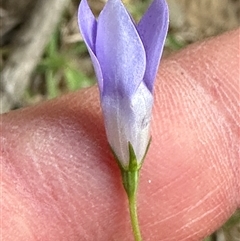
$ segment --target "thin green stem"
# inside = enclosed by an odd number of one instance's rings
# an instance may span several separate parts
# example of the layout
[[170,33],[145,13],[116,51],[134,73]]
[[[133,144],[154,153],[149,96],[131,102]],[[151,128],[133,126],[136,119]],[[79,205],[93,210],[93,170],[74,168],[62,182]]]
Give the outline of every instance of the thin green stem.
[[142,162],[138,163],[137,160],[134,150],[130,142],[129,143],[129,165],[126,167],[122,166],[121,162],[119,162],[117,157],[115,156],[121,170],[123,185],[128,197],[131,222],[132,227],[135,241],[142,241],[142,240],[138,219],[137,208],[137,204],[136,199],[139,180],[139,172],[141,168],[142,164]]
[[138,186],[139,180],[139,170],[134,170],[130,171],[122,170],[122,172],[123,184],[126,191],[128,197],[129,207],[131,222],[132,227],[135,240],[136,241],[142,241],[141,233],[140,231],[138,219],[137,208],[137,204],[136,199]]
[[132,227],[135,240],[136,241],[142,241],[141,233],[140,231],[138,219],[137,209],[136,196],[136,192],[130,197],[128,197],[129,201],[129,208],[131,220]]

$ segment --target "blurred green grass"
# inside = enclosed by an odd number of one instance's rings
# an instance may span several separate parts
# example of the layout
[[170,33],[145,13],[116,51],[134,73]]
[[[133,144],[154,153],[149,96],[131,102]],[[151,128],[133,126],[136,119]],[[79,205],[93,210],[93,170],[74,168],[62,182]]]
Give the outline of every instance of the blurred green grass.
[[33,76],[41,76],[41,81],[45,83],[39,86],[35,91],[31,87],[27,91],[25,97],[29,99],[34,98],[35,95],[40,93],[44,95],[46,99],[51,99],[61,95],[66,92],[73,91],[93,85],[95,82],[95,77],[88,75],[81,70],[78,65],[81,61],[79,62],[75,60],[82,57],[88,55],[87,49],[84,42],[77,42],[63,47],[61,42],[60,35],[60,29],[57,29],[46,48],[44,54],[35,71]]

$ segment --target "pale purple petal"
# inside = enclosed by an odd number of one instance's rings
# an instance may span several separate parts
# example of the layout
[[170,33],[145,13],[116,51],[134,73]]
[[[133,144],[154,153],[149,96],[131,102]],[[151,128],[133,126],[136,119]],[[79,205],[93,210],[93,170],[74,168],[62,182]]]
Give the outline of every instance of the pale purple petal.
[[119,96],[113,96],[103,95],[101,103],[104,116],[105,126],[108,140],[112,148],[119,160],[123,166],[127,167],[129,163],[129,156],[128,143],[130,142],[133,147],[135,153],[139,164],[142,162],[145,153],[149,142],[150,136],[150,124],[153,100],[153,96],[144,83],[141,83],[135,93],[130,98],[127,96],[123,98]]
[[101,67],[104,81],[103,88],[103,95],[115,95],[128,96],[134,93],[143,79],[146,63],[145,51],[138,33],[128,13],[120,0],[109,0],[100,14],[98,20],[96,43],[96,55]]
[[165,0],[155,0],[150,7],[137,26],[135,24],[126,10],[121,0],[108,0],[97,21],[94,17],[88,5],[87,0],[82,0],[79,9],[79,25],[93,62],[98,81],[101,94],[101,104],[103,112],[108,141],[123,167],[128,169],[129,161],[129,144],[130,142],[140,167],[149,143],[150,135],[150,123],[153,101],[153,97],[152,93],[155,76],[162,52],[168,28],[168,9]]
[[90,8],[89,7],[87,0],[82,0],[79,6],[78,17],[78,22],[81,33],[83,38],[85,42],[92,60],[93,65],[94,67],[98,82],[99,90],[100,88],[100,93],[102,93],[103,86],[103,82],[102,73],[99,63],[99,62],[95,54],[95,48],[97,28],[97,22]]
[[144,78],[145,83],[151,92],[152,92],[157,70],[162,53],[167,33],[169,20],[168,12],[168,8],[167,4],[165,0],[154,0],[145,14],[137,26],[137,29],[142,40],[143,44],[145,48],[147,61],[146,70]]

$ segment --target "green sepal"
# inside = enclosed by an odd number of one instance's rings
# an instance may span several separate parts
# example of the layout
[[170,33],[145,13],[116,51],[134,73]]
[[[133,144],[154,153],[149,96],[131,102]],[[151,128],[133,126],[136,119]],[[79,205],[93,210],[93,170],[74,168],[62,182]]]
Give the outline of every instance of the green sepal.
[[129,141],[128,143],[129,155],[129,163],[128,170],[126,170],[131,172],[139,170],[141,166],[141,165],[142,164],[138,165],[137,158],[132,145]]
[[128,166],[124,166],[120,160],[119,161],[118,157],[111,146],[112,145],[109,145],[112,153],[113,153],[115,159],[118,165],[122,172],[123,170],[128,171],[139,170],[141,168],[144,161],[147,153],[149,149],[149,147],[152,139],[151,136],[146,149],[145,153],[140,163],[138,164],[134,149],[133,148],[132,144],[129,142],[128,141],[129,155],[129,164]]
[[114,158],[116,161],[121,171],[123,170],[127,170],[128,167],[127,166],[123,166],[121,162],[118,158],[113,149],[111,146],[112,145],[109,145],[112,153],[114,157]]
[[[142,166],[148,151],[152,140],[152,137],[150,137],[148,144],[146,148],[146,150],[144,155],[140,163],[141,163],[141,166]],[[141,168],[142,167],[140,167],[140,168]]]

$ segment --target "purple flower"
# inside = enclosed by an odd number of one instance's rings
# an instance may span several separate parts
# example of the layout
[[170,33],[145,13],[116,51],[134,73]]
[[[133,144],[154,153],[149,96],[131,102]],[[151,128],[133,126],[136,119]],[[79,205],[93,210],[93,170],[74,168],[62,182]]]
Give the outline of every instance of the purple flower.
[[153,87],[156,74],[163,48],[168,28],[168,9],[165,0],[154,0],[149,8],[138,24],[136,25],[120,0],[109,0],[101,12],[97,20],[92,13],[86,0],[82,0],[79,7],[78,18],[80,30],[85,41],[91,57],[96,74],[100,91],[101,105],[103,112],[108,141],[117,158],[124,169],[128,169],[129,164],[130,152],[133,150],[138,166],[140,166],[145,155],[150,139],[150,124],[153,101]]

